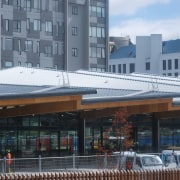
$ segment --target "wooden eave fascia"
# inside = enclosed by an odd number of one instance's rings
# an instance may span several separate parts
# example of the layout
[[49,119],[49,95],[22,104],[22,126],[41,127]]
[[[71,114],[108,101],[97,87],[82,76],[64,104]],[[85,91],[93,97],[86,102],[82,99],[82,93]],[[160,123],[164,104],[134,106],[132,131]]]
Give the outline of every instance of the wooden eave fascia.
[[[0,110],[0,117],[8,117],[23,116],[35,114],[41,114],[61,112],[74,111],[81,111],[87,117],[93,116],[95,115],[103,117],[103,116],[107,116],[112,115],[113,111],[121,107],[127,107],[128,111],[129,114],[152,113],[156,112],[158,113],[163,112],[167,112],[172,110],[172,100],[171,98],[163,99],[158,99],[140,100],[130,101],[108,102],[94,103],[86,104],[82,104],[82,96],[55,96],[57,97],[37,98],[32,98],[28,100],[23,99],[19,102],[9,101],[5,104],[12,105],[12,104],[17,105],[13,108]],[[180,107],[179,105],[179,109],[180,111]],[[23,106],[21,105],[24,104]]]
[[159,98],[161,99],[153,99],[137,100],[121,101],[111,102],[95,103],[86,104],[82,104],[80,107],[81,110],[100,109],[108,108],[125,107],[132,107],[136,106],[136,107],[140,106],[144,106],[149,105],[149,106],[157,104],[165,104],[164,109],[164,110],[168,110],[169,107],[171,107],[172,101],[172,99],[170,98],[163,99]]
[[21,98],[5,99],[1,99],[0,102],[0,107],[14,106],[27,105],[49,103],[57,102],[72,101],[81,101],[82,97],[82,95],[68,95],[66,96],[55,96],[41,97],[37,97]]
[[155,117],[159,119],[161,119],[166,118],[164,119],[168,118],[172,118],[179,117],[180,115],[180,106],[172,106],[172,102],[170,105],[169,103],[168,111],[160,112],[155,113]]
[[43,114],[57,112],[76,111],[77,111],[78,107],[81,102],[82,98],[82,95],[72,95],[68,96],[57,96],[49,97],[29,98],[24,98],[14,99],[4,100],[0,100],[0,107],[2,107],[2,109],[0,111],[0,117],[7,117],[24,116],[34,114]]

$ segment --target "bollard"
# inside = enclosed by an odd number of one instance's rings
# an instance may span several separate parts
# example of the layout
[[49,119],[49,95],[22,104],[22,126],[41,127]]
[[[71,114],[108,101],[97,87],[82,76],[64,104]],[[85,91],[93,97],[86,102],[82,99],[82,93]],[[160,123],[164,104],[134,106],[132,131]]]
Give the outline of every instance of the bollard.
[[41,172],[42,168],[42,162],[41,155],[39,155],[39,172]]
[[73,169],[75,169],[75,154],[73,154]]

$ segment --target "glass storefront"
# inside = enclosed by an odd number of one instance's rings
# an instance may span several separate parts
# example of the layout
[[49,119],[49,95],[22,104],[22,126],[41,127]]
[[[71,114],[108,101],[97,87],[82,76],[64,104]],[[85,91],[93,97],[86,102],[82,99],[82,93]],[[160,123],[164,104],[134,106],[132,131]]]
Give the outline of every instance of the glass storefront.
[[39,155],[46,156],[54,156],[69,155],[78,152],[78,140],[77,136],[78,132],[78,119],[72,118],[68,116],[56,114],[51,114],[51,115],[20,117],[0,119],[0,154],[2,159],[6,154],[7,150],[11,151],[14,157],[38,157]]
[[[4,119],[0,119],[0,155],[2,159],[6,154],[7,150],[11,151],[14,157],[38,157],[39,155],[46,156],[63,156],[67,155],[78,154],[80,149],[79,142],[80,135],[79,122],[77,114],[65,113],[61,114],[52,114],[40,115],[24,117],[17,117]],[[108,130],[112,125],[112,121],[108,118],[104,119],[94,119],[85,121],[84,140],[84,148],[85,154],[93,154],[101,152],[101,148],[105,149],[109,149],[111,151],[117,151],[117,146],[118,144],[117,139],[114,138],[113,134],[107,134]],[[133,135],[134,144],[134,150],[142,152],[152,152],[152,139],[153,135],[152,124],[152,120],[151,116],[137,116],[129,119],[132,121],[134,130]],[[160,150],[161,150],[173,147],[180,147],[180,119],[176,119],[172,120],[168,119],[169,120],[160,120],[159,139],[160,137]]]

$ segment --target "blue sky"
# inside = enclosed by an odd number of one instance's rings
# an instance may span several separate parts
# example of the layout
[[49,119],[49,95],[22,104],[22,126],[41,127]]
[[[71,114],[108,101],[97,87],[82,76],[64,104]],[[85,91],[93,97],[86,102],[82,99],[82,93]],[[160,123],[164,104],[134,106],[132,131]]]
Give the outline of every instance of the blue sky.
[[109,0],[110,10],[110,17],[109,21],[110,25],[110,33],[109,31],[110,36],[129,36],[134,43],[135,43],[136,36],[148,36],[151,34],[162,34],[163,40],[180,39],[180,0],[133,0],[129,1],[125,0]]

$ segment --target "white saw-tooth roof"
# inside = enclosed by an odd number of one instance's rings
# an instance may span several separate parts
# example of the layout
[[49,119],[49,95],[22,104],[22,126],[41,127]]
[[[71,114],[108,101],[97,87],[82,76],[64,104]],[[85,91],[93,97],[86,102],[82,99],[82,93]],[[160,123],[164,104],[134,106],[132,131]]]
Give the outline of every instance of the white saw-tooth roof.
[[[155,94],[151,92],[157,92],[156,95],[157,96],[161,94],[176,94],[176,98],[180,91],[180,79],[176,77],[167,77],[155,75],[134,73],[130,74],[117,74],[109,73],[95,72],[80,70],[72,72],[68,71],[64,71],[47,69],[43,69],[22,67],[12,67],[14,68],[4,69],[0,71],[0,84],[22,85],[41,86],[46,86],[79,87],[96,88],[98,93],[104,96],[113,97],[136,96],[140,94],[144,94],[152,96]],[[84,95],[84,98],[93,98],[93,95]],[[99,98],[99,95],[94,95],[94,97]],[[173,100],[179,101],[179,97]]]
[[53,70],[43,69],[32,68],[20,67],[15,67],[13,68],[5,69],[0,71],[0,83],[3,84],[29,85],[33,85],[37,86],[44,85],[54,86],[65,85],[81,87],[107,88],[116,89],[143,90],[141,91],[155,90],[169,92],[180,92],[180,79],[173,77],[168,77],[146,74],[141,74],[135,73],[124,75],[126,74],[120,74],[104,73],[85,71],[81,70],[72,72],[64,71]]

